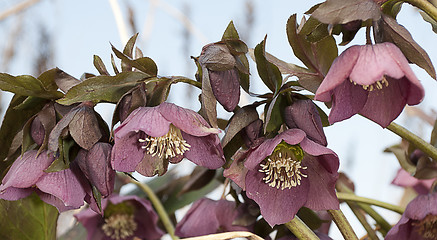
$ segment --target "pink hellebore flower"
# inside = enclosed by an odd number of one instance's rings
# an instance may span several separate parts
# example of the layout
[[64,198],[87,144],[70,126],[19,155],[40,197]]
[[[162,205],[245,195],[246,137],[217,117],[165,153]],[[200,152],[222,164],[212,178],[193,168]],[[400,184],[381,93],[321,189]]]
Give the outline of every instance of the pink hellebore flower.
[[302,207],[306,207],[315,210],[339,209],[339,203],[335,193],[335,185],[338,175],[339,160],[336,154],[331,150],[309,139],[301,129],[289,129],[271,139],[266,140],[254,149],[249,151],[243,168],[240,160],[236,158],[230,168],[225,170],[224,174],[246,191],[247,196],[255,201],[260,207],[261,213],[264,218],[271,226],[285,223],[293,219],[298,210]]
[[250,231],[251,227],[234,224],[234,222],[241,214],[236,207],[235,202],[229,201],[223,199],[216,201],[206,198],[202,198],[194,203],[182,220],[177,224],[175,232],[177,236],[186,238],[187,237],[192,237],[232,231]]
[[54,157],[49,157],[46,151],[41,152],[38,156],[37,150],[32,150],[26,152],[15,161],[3,179],[0,188],[0,199],[12,201],[24,198],[35,192],[39,195],[42,200],[56,207],[60,212],[78,208],[83,205],[86,192],[82,185],[80,180],[76,174],[82,174],[69,168],[61,171],[47,173],[43,171],[53,162]]
[[410,175],[408,172],[401,168],[402,169],[399,169],[395,178],[393,179],[392,184],[403,187],[411,187],[419,194],[425,194],[429,193],[430,190],[432,185],[436,179],[435,178],[431,179],[418,179]]
[[219,138],[216,134],[220,132],[218,129],[212,128],[209,125],[199,114],[191,110],[180,107],[173,104],[164,102],[155,107],[140,107],[133,111],[119,127],[115,131],[115,143],[113,149],[111,158],[113,169],[118,171],[129,172],[137,171],[145,176],[153,176],[157,174],[161,175],[165,173],[167,169],[168,162],[177,163],[184,157],[198,165],[212,169],[220,168],[225,162],[222,149]]
[[434,194],[419,195],[408,204],[405,211],[402,216],[398,223],[388,232],[385,239],[388,240],[430,240],[437,239],[437,193],[432,193]]
[[387,127],[393,120],[399,116],[406,104],[415,105],[421,102],[424,96],[424,90],[421,84],[409,66],[408,61],[397,46],[388,42],[371,45],[353,46],[347,49],[338,57],[334,61],[328,73],[316,92],[315,100],[326,102],[332,101],[332,107],[329,117],[330,124],[347,119],[358,113],[370,119],[383,127]]
[[112,195],[107,198],[102,200],[102,207],[104,214],[103,216],[88,208],[75,215],[76,219],[87,229],[87,240],[129,240],[134,239],[155,240],[159,239],[165,233],[157,226],[158,218],[149,201],[135,196],[124,196]]

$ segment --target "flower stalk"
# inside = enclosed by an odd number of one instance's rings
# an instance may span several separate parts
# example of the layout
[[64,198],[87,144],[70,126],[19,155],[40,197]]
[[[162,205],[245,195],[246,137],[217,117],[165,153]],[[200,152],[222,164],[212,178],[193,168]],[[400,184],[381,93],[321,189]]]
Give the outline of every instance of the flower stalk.
[[355,202],[368,204],[384,208],[398,213],[401,214],[403,213],[405,209],[399,206],[398,206],[384,202],[373,199],[368,198],[355,195],[356,194],[349,193],[339,192],[338,191],[337,196],[339,200],[347,201],[351,201]]
[[422,10],[426,13],[435,21],[437,21],[437,8],[427,0],[404,0],[404,2],[406,2]]
[[411,132],[403,127],[393,122],[387,126],[387,129],[391,131],[412,144],[421,150],[427,155],[435,161],[437,161],[437,149],[429,143],[424,140]]
[[358,240],[358,238],[356,234],[348,221],[341,210],[328,210],[328,212],[331,216],[343,236],[345,240]]
[[303,221],[297,216],[295,216],[292,220],[284,224],[298,239],[319,240],[319,238]]
[[173,225],[164,207],[159,199],[150,187],[146,184],[139,182],[135,180],[131,179],[130,182],[135,184],[136,185],[145,193],[146,193],[149,199],[153,205],[163,224],[167,232],[170,236],[172,240],[174,240],[178,239],[175,235],[175,230]]

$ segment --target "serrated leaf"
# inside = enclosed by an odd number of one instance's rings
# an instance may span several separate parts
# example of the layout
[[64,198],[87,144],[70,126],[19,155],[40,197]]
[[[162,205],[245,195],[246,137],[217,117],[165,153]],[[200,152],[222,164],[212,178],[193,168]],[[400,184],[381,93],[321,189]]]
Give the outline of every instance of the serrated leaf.
[[48,90],[44,88],[44,84],[40,80],[29,75],[23,75],[15,77],[6,73],[0,73],[0,89],[6,91],[25,96],[33,96],[48,99],[57,99],[63,96],[62,93],[55,90]]
[[382,27],[383,35],[383,40],[391,42],[398,46],[407,59],[413,63],[424,69],[432,78],[436,79],[436,73],[433,65],[428,55],[424,49],[419,46],[414,40],[408,30],[402,26],[398,24],[396,20],[384,14],[381,19],[380,23]]
[[115,48],[115,47],[111,45],[113,51],[117,57],[121,59],[123,64],[129,64],[139,70],[151,76],[156,76],[158,71],[155,62],[151,59],[147,57],[144,57],[133,60],[129,57]]
[[56,208],[41,201],[36,194],[33,194],[26,198],[15,201],[10,201],[0,200],[0,216],[2,216],[2,221],[0,221],[0,238],[6,240],[27,240],[42,239],[47,240],[56,239],[56,229],[57,219],[59,214]]
[[112,76],[98,76],[90,78],[71,88],[65,96],[64,98],[57,100],[57,102],[64,105],[68,105],[79,102],[88,101],[92,101],[99,102],[104,101],[109,102],[116,103],[122,95],[134,86],[140,81],[150,77],[150,75],[144,73],[138,72],[125,72]]
[[266,37],[261,43],[256,46],[254,52],[258,73],[260,77],[268,88],[273,92],[275,93],[278,91],[282,84],[282,78],[281,73],[278,68],[278,67],[271,63],[266,59],[265,52],[265,45]]
[[285,104],[286,102],[282,94],[280,94],[273,98],[271,102],[268,106],[265,117],[265,125],[264,132],[266,136],[268,132],[269,133],[279,129],[282,124],[284,123],[284,119],[283,118],[282,113],[286,105]]
[[224,147],[231,141],[233,137],[237,134],[245,127],[251,123],[259,118],[258,114],[255,108],[251,106],[246,106],[236,111],[236,113],[230,118],[228,126],[225,135],[222,139],[222,146]]
[[109,75],[109,73],[106,68],[106,67],[103,62],[101,58],[99,56],[95,55],[93,57],[93,64],[97,70],[101,75]]
[[352,21],[356,20],[360,20],[365,21],[369,19],[376,21],[381,17],[381,13],[379,5],[372,0],[350,0],[346,1],[342,0],[328,0],[316,8],[312,14],[312,16],[316,18],[321,22],[328,24],[345,24]]

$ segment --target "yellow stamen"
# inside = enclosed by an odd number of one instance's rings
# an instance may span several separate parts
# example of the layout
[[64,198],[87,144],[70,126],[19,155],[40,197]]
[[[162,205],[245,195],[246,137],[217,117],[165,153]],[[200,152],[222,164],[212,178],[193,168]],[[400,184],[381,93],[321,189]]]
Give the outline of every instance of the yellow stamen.
[[135,231],[137,228],[137,224],[134,219],[134,215],[126,214],[114,214],[116,215],[112,215],[107,218],[105,218],[105,222],[102,226],[101,228],[105,235],[111,238],[116,240],[125,239],[133,236]]
[[429,239],[429,240],[433,239],[437,239],[437,216],[433,215],[427,215],[423,220],[413,222],[412,225],[415,231],[424,239]]

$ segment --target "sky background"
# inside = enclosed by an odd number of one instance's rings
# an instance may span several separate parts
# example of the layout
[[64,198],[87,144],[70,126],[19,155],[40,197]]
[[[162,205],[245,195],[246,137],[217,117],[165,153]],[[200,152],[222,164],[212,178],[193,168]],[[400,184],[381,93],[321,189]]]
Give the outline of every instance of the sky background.
[[[128,26],[128,35],[139,32],[137,46],[142,49],[144,55],[152,58],[157,63],[159,76],[181,75],[193,78],[196,68],[189,56],[199,56],[202,46],[208,43],[219,41],[228,23],[232,20],[243,39],[250,48],[254,48],[267,35],[266,50],[281,60],[304,66],[301,62],[295,58],[287,40],[285,29],[287,19],[296,12],[299,20],[305,11],[320,1],[300,1],[224,0],[220,1],[182,0],[119,0],[118,4],[127,23],[130,9],[137,30],[133,30]],[[0,21],[0,72],[6,72],[13,75],[35,74],[34,62],[42,46],[53,50],[50,59],[50,67],[58,67],[78,79],[85,72],[98,74],[93,65],[93,55],[99,55],[110,70],[111,43],[120,50],[124,47],[109,0],[101,0],[86,1],[82,0],[70,1],[64,0],[41,0],[19,14],[15,14]],[[389,185],[399,168],[396,158],[391,154],[383,153],[384,148],[399,143],[400,138],[370,121],[359,116],[350,119],[325,128],[330,148],[336,152],[340,159],[340,170],[345,172],[355,183],[357,195],[397,204],[403,192],[401,188]],[[413,7],[405,4],[397,21],[410,31],[414,38],[428,53],[433,63],[437,62],[436,35]],[[436,83],[421,68],[411,65],[425,88],[425,99],[418,107],[435,117],[437,98],[435,93]],[[178,84],[172,88],[169,100],[185,107],[189,107],[197,111],[201,105],[195,101],[200,91]],[[416,117],[410,117],[404,112],[396,121],[429,141],[431,127]],[[266,91],[257,75],[255,66],[251,64],[251,92],[261,93]],[[344,210],[359,236],[364,235],[364,230],[346,207],[342,206]],[[110,122],[112,106],[107,103],[96,108]],[[182,15],[189,19],[194,29],[187,37],[186,29],[179,18]],[[0,14],[20,1],[7,0],[0,2]],[[365,44],[364,29],[361,29],[356,38],[348,47],[354,44]],[[386,211],[382,211],[391,224],[397,222],[399,215]],[[2,92],[2,115],[12,94]],[[5,55],[6,50],[12,45],[14,50],[14,56],[10,60]],[[39,39],[40,31],[45,31],[50,37],[42,43]],[[230,117],[220,106],[219,112],[222,117]],[[338,230],[333,226],[333,237],[339,236]],[[241,101],[250,102],[255,100],[246,96]],[[254,8],[249,12],[248,4]],[[343,51],[346,47],[339,47],[339,51]],[[252,23],[247,21],[252,16]]]

